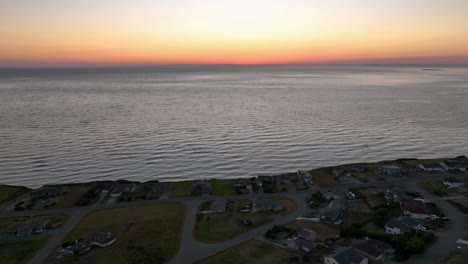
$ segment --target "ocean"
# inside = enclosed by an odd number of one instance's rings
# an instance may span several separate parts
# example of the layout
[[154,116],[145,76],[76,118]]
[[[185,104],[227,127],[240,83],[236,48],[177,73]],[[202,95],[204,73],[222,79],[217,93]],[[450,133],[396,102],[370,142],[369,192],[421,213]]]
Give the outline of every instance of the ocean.
[[463,155],[468,153],[468,67],[442,67],[426,70],[424,66],[333,66],[279,65],[273,66],[180,65],[124,68],[22,69],[0,69],[0,183],[36,187],[46,184],[125,179],[143,181],[246,177],[264,173],[278,173],[346,163],[367,162],[400,158],[427,158]]

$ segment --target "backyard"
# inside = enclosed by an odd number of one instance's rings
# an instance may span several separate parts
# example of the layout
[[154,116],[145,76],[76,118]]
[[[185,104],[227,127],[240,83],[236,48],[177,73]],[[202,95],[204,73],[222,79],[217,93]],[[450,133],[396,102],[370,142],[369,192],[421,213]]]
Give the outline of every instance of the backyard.
[[232,195],[236,194],[233,181],[228,179],[214,179],[211,181],[212,185],[212,194],[217,196],[226,195]]
[[42,248],[46,243],[49,237],[39,237],[41,238],[27,239],[8,242],[0,242],[0,263],[5,264],[23,264],[28,263],[38,250]]
[[171,189],[169,193],[169,197],[175,197],[186,196],[190,196],[192,191],[192,181],[179,181],[181,182],[176,182],[172,183],[172,185]]
[[335,178],[331,172],[331,168],[318,168],[320,169],[315,169],[310,171],[310,172],[313,177],[315,184],[323,188],[335,186],[342,184],[336,179]]

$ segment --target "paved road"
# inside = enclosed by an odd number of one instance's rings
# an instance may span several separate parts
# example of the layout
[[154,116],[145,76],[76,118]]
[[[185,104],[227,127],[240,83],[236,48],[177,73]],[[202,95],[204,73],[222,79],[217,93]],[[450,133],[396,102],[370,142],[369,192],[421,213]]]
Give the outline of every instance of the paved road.
[[330,188],[322,188],[314,187],[309,190],[297,192],[293,190],[285,193],[265,194],[261,193],[244,195],[222,196],[227,199],[247,199],[277,197],[287,197],[296,201],[298,207],[295,213],[282,217],[276,217],[273,222],[257,228],[224,242],[213,244],[208,244],[195,241],[192,234],[196,219],[197,208],[202,201],[215,199],[215,196],[169,198],[165,199],[136,201],[125,203],[108,204],[104,205],[72,208],[63,208],[34,211],[15,212],[13,211],[0,213],[0,217],[13,217],[58,214],[67,214],[69,219],[37,254],[29,264],[36,264],[43,263],[47,257],[53,253],[76,225],[87,214],[99,210],[160,203],[175,202],[183,203],[186,207],[185,218],[182,232],[179,252],[169,263],[189,263],[204,258],[233,246],[239,243],[262,235],[275,224],[285,224],[292,221],[299,216],[303,216],[308,209],[304,201],[311,192],[318,190],[324,192],[333,189],[340,189],[360,186],[401,184],[411,190],[420,192],[426,198],[430,199],[440,207],[443,213],[450,217],[452,221],[452,228],[441,235],[439,239],[425,254],[416,258],[414,263],[431,263],[437,258],[454,249],[454,244],[464,231],[466,227],[466,218],[462,213],[442,199],[423,190],[417,185],[417,181],[432,179],[440,179],[448,174],[418,174],[417,176],[400,178],[385,177],[387,181],[373,181],[369,183],[358,182]]
[[416,182],[410,182],[401,182],[401,185],[410,191],[417,191],[426,199],[430,200],[437,205],[442,212],[448,217],[450,217],[451,223],[450,229],[444,232],[438,234],[438,238],[434,244],[421,255],[414,257],[410,263],[419,264],[435,263],[438,260],[447,255],[448,253],[456,250],[456,239],[462,238],[463,234],[467,227],[467,218],[464,214],[440,197],[434,195],[419,187]]

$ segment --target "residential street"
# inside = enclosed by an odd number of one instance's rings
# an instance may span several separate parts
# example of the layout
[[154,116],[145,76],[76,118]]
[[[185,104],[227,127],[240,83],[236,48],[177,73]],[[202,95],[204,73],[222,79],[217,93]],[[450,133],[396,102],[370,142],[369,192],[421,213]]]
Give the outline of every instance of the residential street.
[[219,243],[203,243],[195,240],[193,236],[193,229],[195,225],[198,206],[201,202],[214,199],[216,196],[166,198],[155,200],[142,200],[124,203],[104,204],[106,205],[44,210],[39,211],[5,212],[1,213],[0,217],[13,217],[58,214],[65,214],[69,217],[65,224],[59,228],[55,234],[33,259],[29,264],[41,264],[58,248],[66,237],[85,215],[98,210],[159,203],[178,202],[186,205],[185,218],[181,233],[180,247],[178,253],[169,263],[190,263],[201,259],[224,250],[237,244],[262,235],[269,229],[275,225],[288,223],[294,221],[297,217],[304,216],[308,210],[305,200],[312,192],[319,190],[323,192],[359,186],[384,185],[399,185],[409,190],[418,192],[428,199],[434,202],[452,222],[450,229],[443,233],[439,234],[439,239],[424,254],[414,258],[411,263],[424,264],[433,262],[456,248],[455,241],[460,238],[467,227],[466,222],[466,217],[443,198],[434,195],[417,186],[419,181],[430,179],[439,179],[446,176],[445,174],[430,174],[425,176],[398,178],[386,177],[386,181],[377,181],[366,183],[359,182],[330,188],[320,188],[314,187],[305,191],[297,191],[293,190],[283,193],[263,194],[265,193],[242,195],[222,196],[227,199],[244,199],[278,197],[286,197],[295,201],[297,205],[297,210],[286,216],[275,215],[273,221],[269,223],[242,234],[230,240]]

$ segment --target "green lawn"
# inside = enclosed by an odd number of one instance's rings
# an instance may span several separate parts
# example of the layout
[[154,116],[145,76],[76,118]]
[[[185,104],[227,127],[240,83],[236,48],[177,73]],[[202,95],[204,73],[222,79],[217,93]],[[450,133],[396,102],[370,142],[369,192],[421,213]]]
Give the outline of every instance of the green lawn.
[[40,237],[42,238],[20,240],[8,242],[0,242],[0,263],[5,264],[20,264],[27,263],[31,260],[35,253],[45,245],[49,237]]
[[466,255],[452,255],[443,261],[442,264],[464,264],[468,263],[468,256]]
[[192,191],[192,181],[182,181],[180,182],[176,182],[172,183],[172,187],[169,193],[170,198],[171,197],[186,196],[190,196]]
[[227,179],[215,179],[211,181],[212,185],[212,189],[213,195],[232,195],[236,194],[233,180]]
[[448,188],[439,180],[425,180],[427,181],[422,181],[419,183],[421,187],[434,194],[440,196],[445,196],[451,194],[463,194],[464,192],[454,188]]
[[[202,218],[197,221],[193,232],[195,239],[205,242],[210,243],[225,241],[231,239],[240,234],[259,226],[271,221],[271,217],[266,213],[253,213],[243,214],[236,211],[243,206],[250,204],[250,201],[246,200],[239,200],[234,203],[233,209],[224,214],[204,214]],[[241,225],[240,220],[251,220],[253,224],[247,227]]]
[[6,203],[28,192],[30,189],[23,187],[12,186],[4,185],[0,185],[0,211],[1,211],[5,208],[7,204]]
[[335,179],[332,173],[332,169],[330,168],[318,168],[320,169],[315,169],[310,171],[310,172],[313,177],[314,183],[318,185],[323,188],[325,187],[329,187],[336,186],[342,184],[336,179]]
[[181,204],[175,203],[166,203],[162,204],[147,205],[104,210],[92,213],[84,218],[71,233],[65,241],[71,241],[77,239],[86,237],[90,233],[98,231],[109,231],[113,233],[117,236],[117,242],[113,245],[107,248],[101,249],[94,249],[86,255],[79,257],[68,257],[60,259],[50,259],[49,263],[84,263],[88,264],[99,263],[125,264],[134,262],[136,256],[147,261],[160,257],[167,261],[176,254],[179,246],[180,232],[184,215],[184,208]]
[[58,199],[57,204],[53,207],[61,208],[74,207],[76,202],[85,194],[92,188],[94,188],[96,184],[76,184],[78,185],[73,185],[65,187],[62,187],[65,194],[61,196],[60,195],[60,199]]
[[279,248],[267,243],[256,240],[250,240],[230,248],[215,255],[206,258],[196,263],[199,264],[247,264],[251,263],[262,264],[278,264],[289,263],[290,257],[297,255],[286,250]]

